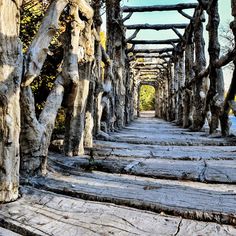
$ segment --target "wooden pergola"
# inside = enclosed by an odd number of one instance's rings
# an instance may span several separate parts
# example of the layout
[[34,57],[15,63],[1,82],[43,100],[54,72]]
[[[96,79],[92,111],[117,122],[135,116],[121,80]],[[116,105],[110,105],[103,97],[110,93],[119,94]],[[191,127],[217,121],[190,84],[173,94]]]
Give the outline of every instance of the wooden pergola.
[[[210,128],[210,134],[214,134],[220,126],[222,136],[228,136],[230,132],[229,112],[231,108],[236,115],[236,106],[234,99],[236,92],[236,69],[234,72],[229,90],[224,98],[224,82],[222,67],[233,61],[236,66],[236,48],[220,57],[218,0],[198,0],[198,3],[187,3],[172,5],[138,6],[124,6],[122,9],[120,0],[90,0],[56,0],[47,2],[48,7],[39,28],[26,52],[22,48],[19,32],[22,0],[13,1],[1,1],[0,8],[0,14],[3,19],[0,26],[0,135],[0,202],[9,202],[18,199],[19,179],[19,174],[26,179],[36,175],[46,175],[48,150],[59,109],[63,107],[65,114],[65,130],[63,142],[63,151],[66,156],[75,156],[84,154],[86,148],[92,148],[94,137],[106,139],[109,133],[123,128],[138,116],[138,106],[139,86],[140,82],[156,81],[156,116],[194,131],[201,130],[207,118]],[[57,36],[63,55],[57,66],[55,80],[40,114],[36,115],[34,98],[31,85],[41,75],[46,59],[50,53],[50,45]],[[180,23],[164,24],[145,22],[141,24],[127,24],[128,20],[136,13],[175,11],[187,19],[188,23]],[[172,30],[176,36],[165,40],[158,39],[150,40],[136,39],[140,31],[152,30],[160,34],[165,30]],[[106,49],[102,46],[100,37],[102,22],[101,11],[104,4],[106,9]],[[233,21],[230,25],[236,43],[236,0],[231,0]],[[204,14],[208,14],[207,30],[209,35],[208,52],[205,51],[204,26]],[[186,14],[185,9],[193,9],[193,15]],[[130,37],[126,37],[129,30],[135,31]],[[206,60],[206,53],[209,53],[209,61]],[[156,48],[149,48],[152,44]]]

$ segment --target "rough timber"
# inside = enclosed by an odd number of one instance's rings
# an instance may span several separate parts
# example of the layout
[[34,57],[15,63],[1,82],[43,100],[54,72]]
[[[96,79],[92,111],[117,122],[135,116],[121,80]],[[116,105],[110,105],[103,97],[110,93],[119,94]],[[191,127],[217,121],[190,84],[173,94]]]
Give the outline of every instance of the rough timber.
[[[235,171],[236,162],[234,141],[207,137],[205,132],[190,133],[186,130],[169,123],[148,117],[142,117],[126,128],[110,136],[113,141],[101,141],[97,140],[94,148],[87,150],[88,155],[71,158],[65,157],[61,154],[50,153],[49,172],[46,177],[36,177],[23,180],[24,184],[21,188],[21,197],[18,201],[1,206],[0,217],[0,225],[23,235],[60,235],[63,231],[64,235],[142,235],[177,235],[205,235],[234,235],[236,222],[236,189],[235,185],[236,180]],[[191,139],[191,144],[184,144],[187,138]],[[167,135],[174,138],[168,140]],[[220,141],[222,146],[216,146]],[[155,135],[151,132],[155,128]],[[144,138],[146,142],[140,142]]]

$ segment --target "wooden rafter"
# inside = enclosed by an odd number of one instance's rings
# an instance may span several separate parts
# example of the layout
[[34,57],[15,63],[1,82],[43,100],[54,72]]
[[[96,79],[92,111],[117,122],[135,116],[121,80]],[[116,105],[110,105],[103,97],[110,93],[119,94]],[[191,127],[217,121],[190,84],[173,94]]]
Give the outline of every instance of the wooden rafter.
[[125,6],[122,8],[123,12],[145,12],[162,11],[172,11],[177,10],[190,9],[195,8],[199,5],[195,3],[181,3],[183,4],[167,5],[163,5],[145,6]]

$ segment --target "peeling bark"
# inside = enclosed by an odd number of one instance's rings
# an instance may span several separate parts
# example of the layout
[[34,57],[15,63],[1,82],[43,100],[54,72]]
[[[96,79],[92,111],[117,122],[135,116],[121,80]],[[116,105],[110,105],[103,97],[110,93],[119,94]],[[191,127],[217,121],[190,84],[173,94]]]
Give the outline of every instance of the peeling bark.
[[0,202],[7,202],[16,200],[18,198],[19,176],[19,164],[20,160],[19,151],[20,117],[20,107],[19,98],[23,64],[22,46],[19,37],[19,19],[20,15],[19,8],[21,4],[21,0],[16,0],[15,3],[10,0],[1,1],[0,8],[0,47],[1,51],[0,56],[0,127]]
[[[75,156],[84,153],[84,136],[85,120],[85,116],[87,101],[89,90],[89,81],[91,74],[91,63],[94,58],[94,38],[92,28],[92,20],[87,21],[89,22],[85,22],[85,27],[83,28],[78,25],[76,29],[77,35],[74,43],[75,47],[79,49],[76,53],[77,59],[74,63],[75,68],[74,72],[78,78],[77,82],[71,84],[70,93],[68,100],[66,115],[65,133],[64,148],[65,154],[69,156]],[[79,57],[78,54],[81,50],[83,57]],[[76,15],[78,23],[80,21],[79,17],[80,16]],[[79,66],[77,65],[79,61]]]
[[[223,73],[221,68],[217,68],[214,66],[215,62],[219,59],[220,51],[220,45],[218,39],[218,30],[220,19],[218,11],[218,0],[211,0],[208,4],[207,12],[209,16],[209,20],[207,28],[209,32],[209,45],[208,49],[210,58],[209,70],[210,86],[207,99],[207,103],[210,107],[211,113],[210,134],[215,133],[219,125],[219,118],[222,112],[223,105],[224,101],[224,86]],[[224,130],[225,125],[226,125],[222,119],[221,125]]]
[[[193,88],[193,122],[191,128],[193,131],[197,131],[201,130],[205,122],[205,115],[206,103],[207,89],[204,82],[207,79],[202,77],[197,80],[194,81]],[[195,54],[195,60],[194,71],[196,76],[197,76],[201,73],[200,72],[204,70],[206,66],[205,49],[205,42],[203,36],[203,25],[202,20],[204,16],[203,9],[200,8],[195,11],[194,32]]]

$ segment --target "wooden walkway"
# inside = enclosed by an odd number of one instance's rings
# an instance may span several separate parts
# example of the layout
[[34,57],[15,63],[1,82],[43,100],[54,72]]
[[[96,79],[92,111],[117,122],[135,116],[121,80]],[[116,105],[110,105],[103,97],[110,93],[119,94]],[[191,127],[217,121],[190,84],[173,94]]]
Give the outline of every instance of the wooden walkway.
[[[88,156],[70,158],[57,154],[51,153],[49,163],[49,174],[46,178],[38,177],[24,181],[21,190],[22,196],[18,201],[0,206],[0,226],[23,235],[61,235],[65,236],[92,235],[140,235],[145,236],[158,235],[181,235],[185,236],[200,235],[236,235],[236,143],[233,138],[228,140],[217,137],[209,137],[203,132],[193,133],[160,120],[147,117],[138,119],[126,128],[110,136],[108,141],[96,141],[95,147],[91,150],[87,150]],[[0,227],[0,235],[14,235],[6,232]]]

